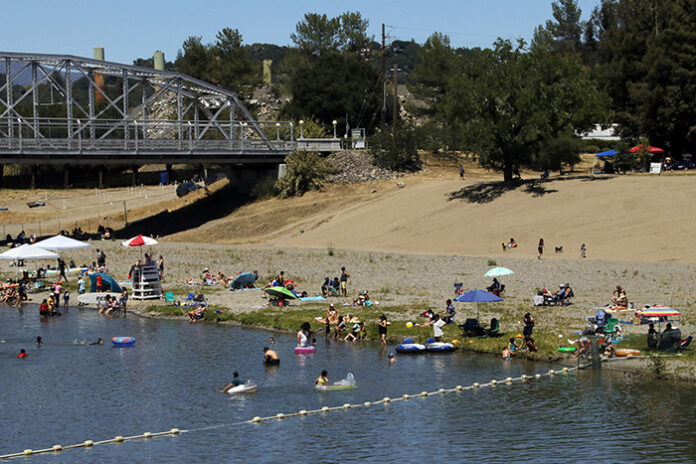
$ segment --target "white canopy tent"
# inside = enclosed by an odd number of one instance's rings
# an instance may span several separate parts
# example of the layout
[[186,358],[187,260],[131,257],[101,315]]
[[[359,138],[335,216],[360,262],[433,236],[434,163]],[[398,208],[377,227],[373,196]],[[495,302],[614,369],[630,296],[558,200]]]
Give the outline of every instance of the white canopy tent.
[[47,250],[59,251],[64,250],[90,248],[90,244],[83,242],[61,235],[57,235],[36,243],[35,245]]
[[60,258],[58,254],[35,245],[25,244],[9,250],[1,254],[0,255],[0,259],[9,260],[19,260],[42,259],[55,259]]

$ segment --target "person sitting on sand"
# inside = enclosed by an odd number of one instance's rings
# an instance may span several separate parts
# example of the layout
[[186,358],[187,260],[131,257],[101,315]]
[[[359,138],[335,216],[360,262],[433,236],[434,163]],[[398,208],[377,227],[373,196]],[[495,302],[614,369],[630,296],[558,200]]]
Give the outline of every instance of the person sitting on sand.
[[225,285],[229,282],[228,281],[225,275],[222,271],[223,270],[219,270],[218,273],[217,279],[221,284]]
[[327,297],[329,293],[329,290],[331,286],[331,282],[329,277],[325,277],[325,280],[321,287],[322,296]]
[[486,288],[487,291],[492,293],[496,291],[500,291],[501,287],[501,285],[497,279],[497,278],[494,277],[492,283],[489,287]]
[[572,292],[572,290],[568,283],[559,285],[559,290],[552,295],[552,300],[551,302],[555,305],[562,305],[565,300],[569,297]]
[[520,349],[525,349],[529,352],[537,352],[538,348],[534,339],[530,336],[525,336],[523,342],[523,344]]
[[345,330],[347,329],[346,317],[342,316],[339,316],[338,319],[337,325],[333,328],[334,338],[337,339],[340,337],[340,333]]
[[113,311],[121,309],[120,308],[119,300],[115,297],[111,296],[109,304],[107,309],[105,312],[107,315],[112,313]]
[[627,297],[626,290],[619,285],[618,284],[613,292],[613,296],[612,301],[615,307],[622,308],[628,308],[628,301]]
[[517,248],[517,244],[514,238],[511,237],[507,245],[507,248],[511,249],[512,248]]
[[338,317],[339,317],[338,313],[333,304],[330,304],[329,308],[327,311],[326,319],[330,325],[333,325],[338,323]]
[[329,380],[327,376],[328,374],[327,370],[322,370],[320,376],[315,380],[315,384],[320,386],[329,384]]
[[205,306],[201,305],[188,312],[188,314],[191,323],[195,323],[196,321],[197,320],[203,318],[205,314],[206,310]]
[[280,362],[279,356],[278,356],[277,352],[265,346],[263,350],[264,354],[264,364],[269,365],[278,365]]
[[352,332],[347,335],[344,340],[346,341],[350,341],[354,342],[360,340],[364,338],[366,330],[362,321],[357,323],[353,324]]
[[334,277],[334,278],[331,282],[331,291],[338,293],[340,289],[340,282],[338,277]]
[[512,336],[509,340],[509,344],[508,347],[509,349],[511,354],[514,355],[519,349],[516,343],[516,339],[513,337]]

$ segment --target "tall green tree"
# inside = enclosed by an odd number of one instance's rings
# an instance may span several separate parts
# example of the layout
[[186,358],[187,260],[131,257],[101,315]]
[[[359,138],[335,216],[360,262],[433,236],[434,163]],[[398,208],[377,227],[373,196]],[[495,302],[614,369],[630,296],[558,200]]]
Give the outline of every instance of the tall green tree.
[[281,109],[281,116],[293,119],[300,119],[312,116],[330,128],[331,121],[336,120],[340,129],[346,125],[346,114],[350,127],[367,126],[378,108],[381,91],[378,72],[363,55],[364,48],[372,41],[367,34],[368,21],[358,13],[348,12],[334,18],[309,12],[296,27],[296,32],[290,36],[296,46],[288,55],[284,66],[288,74],[287,86],[293,99]]
[[483,50],[475,54],[467,63],[461,75],[452,79],[440,116],[443,122],[450,124],[454,132],[461,134],[457,141],[463,149],[478,154],[481,166],[503,171],[504,181],[511,181],[515,171],[524,166],[554,167],[562,161],[572,162],[577,153],[568,141],[574,131],[588,130],[597,122],[603,121],[605,104],[603,96],[588,77],[578,59],[558,56],[543,48],[527,51],[522,40],[516,44],[499,39],[492,50]]

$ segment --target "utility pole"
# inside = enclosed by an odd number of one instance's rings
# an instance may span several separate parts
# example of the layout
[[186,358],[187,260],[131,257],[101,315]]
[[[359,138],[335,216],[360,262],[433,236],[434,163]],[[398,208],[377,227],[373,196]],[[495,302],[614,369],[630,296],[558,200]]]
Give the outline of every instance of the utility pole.
[[393,137],[396,137],[397,118],[398,112],[398,99],[397,101],[398,93],[397,68],[395,63],[393,70],[393,112],[392,133]]
[[383,104],[381,112],[380,125],[380,131],[384,128],[385,123],[386,103],[386,73],[385,50],[385,44],[386,40],[385,29],[385,25],[386,24],[382,23],[382,33],[381,66],[381,76],[383,91]]

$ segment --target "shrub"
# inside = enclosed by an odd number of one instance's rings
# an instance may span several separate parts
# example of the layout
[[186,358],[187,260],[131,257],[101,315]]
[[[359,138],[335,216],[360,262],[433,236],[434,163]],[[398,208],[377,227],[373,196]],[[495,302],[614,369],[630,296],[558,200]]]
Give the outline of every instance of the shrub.
[[276,184],[277,180],[272,177],[267,177],[262,179],[254,186],[252,190],[252,194],[255,198],[260,199],[265,199],[270,198],[275,196],[279,193],[276,188]]
[[395,137],[390,133],[383,133],[379,136],[373,151],[375,162],[378,166],[396,171],[409,171],[414,172],[420,170],[422,166],[422,161],[417,151],[417,137],[414,129],[406,126],[401,126],[397,131]]
[[319,190],[324,186],[327,177],[335,171],[326,160],[322,158],[314,152],[302,151],[295,151],[286,158],[287,169],[286,175],[275,183],[275,187],[281,197],[284,198],[301,195],[311,190]]

